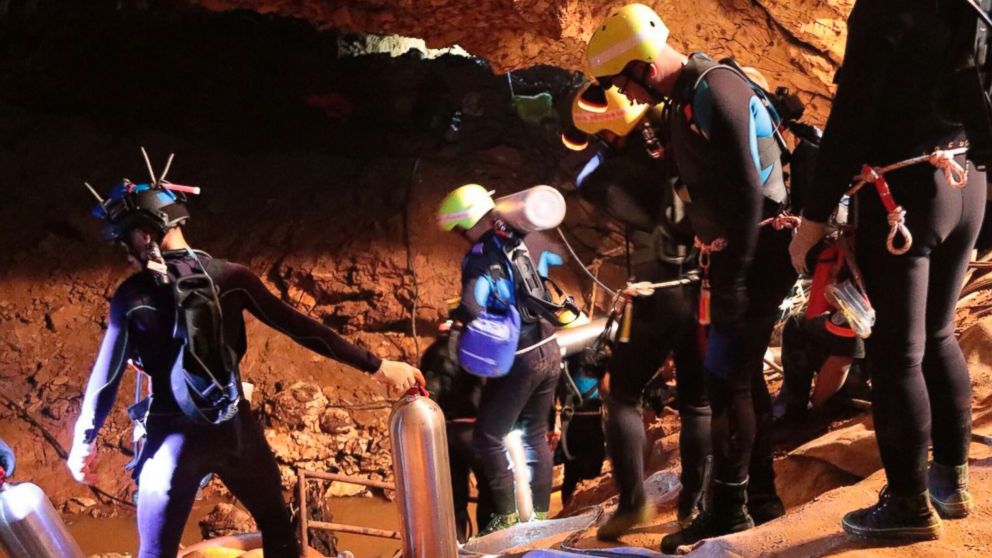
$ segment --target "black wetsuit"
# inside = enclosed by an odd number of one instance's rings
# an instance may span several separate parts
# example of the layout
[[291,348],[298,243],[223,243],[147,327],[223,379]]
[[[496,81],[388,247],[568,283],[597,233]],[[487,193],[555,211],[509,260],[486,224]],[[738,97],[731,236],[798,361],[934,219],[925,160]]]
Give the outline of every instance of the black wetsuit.
[[763,376],[763,361],[779,306],[797,277],[786,253],[791,233],[758,226],[762,219],[776,215],[782,206],[764,195],[766,186],[781,180],[781,167],[773,168],[767,180],[762,180],[753,141],[755,94],[740,76],[726,69],[716,69],[703,78],[708,97],[708,138],[698,131],[685,107],[698,93],[689,72],[682,72],[673,89],[674,108],[669,112],[670,154],[689,195],[688,212],[695,233],[704,244],[725,238],[727,248],[712,254],[708,275],[711,287],[711,324],[708,330],[708,345],[704,365],[711,408],[715,479],[728,484],[738,484],[750,478],[750,494],[774,494],[774,477],[768,428],[771,422],[771,400]]
[[[481,400],[473,437],[474,446],[484,469],[492,493],[494,514],[507,515],[515,511],[514,483],[503,440],[515,427],[523,430],[522,440],[529,468],[534,511],[544,513],[549,509],[552,484],[552,455],[547,442],[548,418],[554,402],[555,390],[560,371],[561,358],[559,346],[553,337],[554,328],[547,320],[541,319],[536,322],[522,324],[517,355],[508,374],[502,377],[488,379],[482,390]],[[491,273],[493,265],[504,265],[507,260],[500,247],[506,242],[521,242],[516,239],[504,239],[489,231],[467,254],[462,265],[462,295],[460,304],[452,316],[463,323],[468,323],[483,312],[493,299],[483,293],[498,292],[500,299],[519,306],[518,295],[510,284],[512,277],[495,278]]]
[[[711,452],[710,433],[710,412],[705,391],[701,357],[697,340],[696,285],[687,285],[674,288],[658,289],[652,296],[635,298],[630,342],[616,344],[610,364],[610,392],[607,398],[607,447],[620,495],[619,512],[636,511],[646,502],[643,485],[645,433],[640,411],[644,389],[674,350],[681,427],[680,435],[683,493],[687,498],[702,491],[705,463]],[[659,185],[658,176],[671,174],[662,163],[648,157],[642,144],[633,137],[620,154],[612,155],[582,181],[579,190],[582,197],[604,210],[621,224],[631,245],[631,271],[635,281],[661,282],[680,278],[685,270],[678,250],[691,242],[692,234],[672,223],[667,234],[659,225],[673,206],[674,191],[669,184]]]
[[478,491],[478,501],[476,511],[476,533],[484,527],[492,513],[491,494],[481,461],[476,453],[472,442],[484,380],[466,372],[453,360],[449,350],[450,335],[442,334],[424,353],[421,362],[421,369],[427,382],[426,387],[432,399],[437,402],[445,416],[450,470],[451,474],[457,533],[459,541],[464,543],[472,533],[468,510],[470,487],[470,473],[475,475]]
[[[927,447],[932,437],[934,461],[950,466],[966,464],[971,424],[971,401],[968,369],[954,334],[954,312],[970,253],[982,221],[986,197],[985,175],[970,169],[966,188],[957,191],[946,184],[943,172],[925,163],[886,174],[895,201],[907,211],[906,223],[915,241],[906,255],[895,256],[886,251],[887,214],[872,185],[865,186],[858,195],[857,258],[865,277],[867,293],[877,312],[877,321],[866,346],[872,383],[873,413],[877,438],[891,493],[904,496],[917,495],[926,490]],[[961,127],[939,119],[936,113],[954,111],[951,103],[938,101],[949,81],[949,52],[966,6],[964,2],[904,2],[896,0],[860,0],[851,12],[846,56],[837,77],[838,89],[824,135],[814,187],[804,214],[813,221],[826,222],[842,193],[864,164],[883,166],[941,148],[957,147],[966,138]]]
[[[266,557],[297,558],[299,549],[282,494],[279,469],[261,427],[244,400],[235,418],[213,428],[195,424],[180,412],[169,387],[170,370],[180,348],[173,338],[175,315],[173,294],[169,286],[157,287],[148,273],[139,271],[119,286],[111,301],[108,327],[90,378],[77,430],[85,433],[85,441],[92,442],[112,408],[127,361],[132,358],[152,379],[152,400],[146,425],[147,436],[135,474],[138,484],[139,558],[172,558],[177,554],[180,538],[201,479],[208,473],[216,473],[253,516],[261,531]],[[291,308],[269,292],[259,278],[246,267],[226,261],[216,278],[224,318],[225,338],[240,360],[247,348],[243,311],[247,310],[258,319],[315,352],[371,373],[382,363],[374,354],[351,345],[326,327]],[[207,265],[211,257],[201,252],[172,251],[163,253],[172,276],[184,276]]]

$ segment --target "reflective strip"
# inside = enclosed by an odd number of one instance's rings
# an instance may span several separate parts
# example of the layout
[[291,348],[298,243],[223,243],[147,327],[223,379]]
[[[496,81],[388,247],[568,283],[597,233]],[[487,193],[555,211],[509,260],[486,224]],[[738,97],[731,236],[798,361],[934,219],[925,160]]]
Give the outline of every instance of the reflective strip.
[[515,352],[515,355],[520,355],[526,353],[543,345],[553,340],[557,340],[557,334],[555,333],[543,340],[535,344],[519,350]]
[[573,119],[576,124],[582,122],[582,123],[604,121],[619,119],[626,121],[626,112],[622,109],[615,109],[615,110],[599,113],[586,112],[573,114]]
[[649,28],[639,32],[620,43],[615,44],[609,48],[594,56],[590,57],[590,66],[594,67],[598,67],[610,62],[619,57],[629,50],[635,48],[640,44],[654,38],[661,29]]
[[447,223],[452,221],[456,221],[471,216],[473,208],[469,208],[460,212],[449,214],[442,217],[438,220],[442,223]]

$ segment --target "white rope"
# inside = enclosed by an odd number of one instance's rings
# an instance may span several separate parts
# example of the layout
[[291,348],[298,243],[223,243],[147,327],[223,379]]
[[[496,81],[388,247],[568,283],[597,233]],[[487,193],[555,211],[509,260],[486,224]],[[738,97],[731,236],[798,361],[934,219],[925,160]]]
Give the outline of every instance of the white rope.
[[691,273],[685,277],[675,280],[653,283],[645,281],[634,283],[630,283],[623,289],[622,294],[631,297],[643,297],[652,296],[656,290],[679,287],[700,281],[698,274]]
[[[905,254],[912,247],[913,239],[911,234],[905,224],[906,211],[901,206],[897,206],[894,211],[888,213],[888,222],[890,229],[886,243],[887,248],[890,253],[897,256]],[[895,245],[895,240],[897,236],[901,236],[903,240],[902,246],[897,248]]]
[[[952,158],[967,152],[967,146],[948,150],[936,150],[932,153],[908,159],[875,169],[876,173],[881,175],[917,164],[927,162],[945,171],[945,177],[952,188],[961,189],[967,180],[967,170],[962,167]],[[845,194],[849,196],[856,194],[864,185],[870,181],[871,177],[866,177],[863,173],[854,177],[852,186]]]

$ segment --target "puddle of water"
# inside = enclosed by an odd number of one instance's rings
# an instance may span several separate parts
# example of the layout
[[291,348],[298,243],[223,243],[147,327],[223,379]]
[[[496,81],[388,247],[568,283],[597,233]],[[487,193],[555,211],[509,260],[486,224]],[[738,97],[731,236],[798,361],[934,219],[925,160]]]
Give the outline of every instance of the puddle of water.
[[[133,512],[127,511],[114,518],[93,518],[87,515],[63,516],[71,534],[75,537],[86,555],[111,552],[136,554],[138,539],[136,520]],[[181,540],[183,545],[191,545],[202,539],[198,525],[199,520],[209,513],[221,499],[205,499],[195,502]]]
[[[326,502],[333,516],[333,522],[396,531],[400,531],[402,526],[398,505],[382,498],[350,497],[346,498],[331,498]],[[359,535],[338,534],[338,549],[351,551],[356,557],[367,558],[391,558],[401,546],[400,540],[384,539]]]

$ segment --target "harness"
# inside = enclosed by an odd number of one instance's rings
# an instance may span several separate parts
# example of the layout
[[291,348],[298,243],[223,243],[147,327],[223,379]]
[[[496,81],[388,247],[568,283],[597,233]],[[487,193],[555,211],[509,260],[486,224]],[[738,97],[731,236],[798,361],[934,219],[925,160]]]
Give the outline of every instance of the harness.
[[[516,237],[497,234],[496,239],[502,256],[501,261],[490,264],[490,274],[497,283],[501,279],[508,279],[513,286],[514,298],[522,323],[531,324],[536,323],[542,318],[557,326],[568,325],[560,320],[559,314],[565,311],[571,311],[577,318],[581,311],[572,297],[567,295],[561,287],[551,278],[542,276],[539,272],[528,249],[522,240]],[[560,303],[554,303],[551,294],[552,290],[563,301]]]

